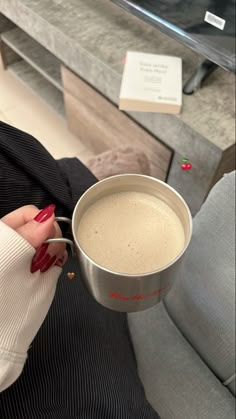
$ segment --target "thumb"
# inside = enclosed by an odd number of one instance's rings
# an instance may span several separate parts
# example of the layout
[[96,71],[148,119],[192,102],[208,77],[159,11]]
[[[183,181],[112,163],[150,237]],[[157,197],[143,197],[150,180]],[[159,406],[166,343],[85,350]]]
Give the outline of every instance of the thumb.
[[17,229],[16,230],[18,234],[19,234],[35,248],[40,247],[45,240],[49,238],[54,228],[54,214],[55,206],[51,205],[39,212],[36,217]]

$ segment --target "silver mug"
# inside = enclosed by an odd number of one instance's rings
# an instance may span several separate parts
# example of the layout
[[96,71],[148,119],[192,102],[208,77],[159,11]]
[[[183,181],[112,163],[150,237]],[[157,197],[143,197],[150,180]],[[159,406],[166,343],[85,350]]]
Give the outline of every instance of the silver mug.
[[[131,174],[124,174],[110,177],[96,183],[85,192],[78,201],[73,212],[72,221],[63,217],[57,217],[56,220],[61,221],[65,221],[71,223],[74,242],[64,238],[58,239],[50,239],[46,242],[65,242],[70,244],[73,253],[75,247],[79,262],[81,278],[89,292],[97,302],[110,309],[122,312],[135,312],[144,310],[160,302],[167,294],[173,286],[173,278],[171,274],[173,266],[177,264],[189,245],[192,233],[192,219],[190,211],[184,199],[169,185],[157,179],[148,176]],[[168,264],[157,270],[139,275],[117,273],[103,267],[95,262],[85,253],[80,244],[77,234],[79,223],[86,210],[99,199],[105,196],[122,191],[132,191],[145,192],[162,200],[172,208],[181,221],[185,235],[185,242],[182,250],[178,256]]]

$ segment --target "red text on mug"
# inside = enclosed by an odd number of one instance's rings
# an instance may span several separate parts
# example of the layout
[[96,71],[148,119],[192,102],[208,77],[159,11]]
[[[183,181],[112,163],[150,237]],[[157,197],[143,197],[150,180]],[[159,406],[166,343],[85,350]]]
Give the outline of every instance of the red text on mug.
[[128,297],[116,292],[110,292],[110,297],[113,298],[126,301],[131,300],[140,300],[152,297],[167,289],[169,286],[168,284],[166,287],[156,290],[149,294],[143,295],[145,294],[137,294],[130,297]]

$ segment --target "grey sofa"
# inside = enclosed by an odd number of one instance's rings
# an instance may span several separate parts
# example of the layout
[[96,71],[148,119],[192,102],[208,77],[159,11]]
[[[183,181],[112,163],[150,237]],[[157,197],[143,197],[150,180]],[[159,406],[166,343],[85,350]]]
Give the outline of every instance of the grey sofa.
[[194,221],[193,236],[189,247],[179,267],[171,273],[176,276],[175,284],[165,301],[146,311],[129,315],[129,324],[137,359],[140,376],[144,385],[147,398],[163,419],[235,419],[235,253],[235,172],[224,176],[212,190]]

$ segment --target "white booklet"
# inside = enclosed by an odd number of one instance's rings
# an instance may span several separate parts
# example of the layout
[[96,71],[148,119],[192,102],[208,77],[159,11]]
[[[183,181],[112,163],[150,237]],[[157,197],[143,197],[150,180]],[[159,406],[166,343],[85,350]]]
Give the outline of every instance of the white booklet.
[[174,114],[180,113],[182,102],[182,59],[178,57],[159,55],[128,51],[126,57],[120,93],[119,109],[123,110],[149,112],[171,113]]

